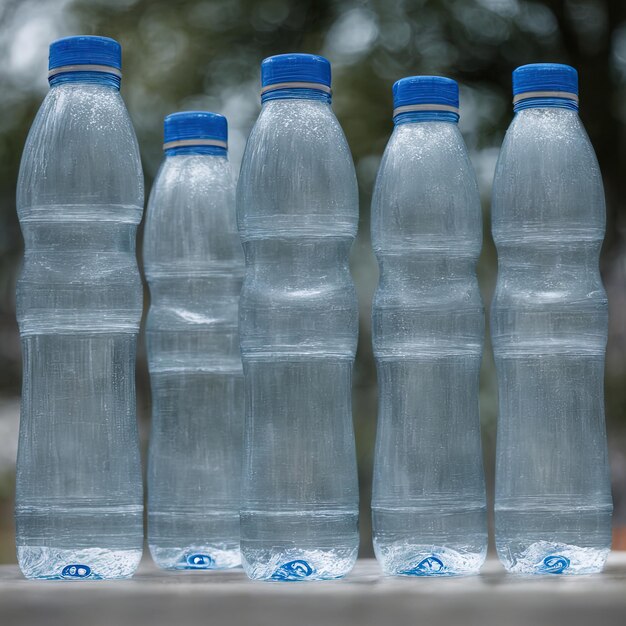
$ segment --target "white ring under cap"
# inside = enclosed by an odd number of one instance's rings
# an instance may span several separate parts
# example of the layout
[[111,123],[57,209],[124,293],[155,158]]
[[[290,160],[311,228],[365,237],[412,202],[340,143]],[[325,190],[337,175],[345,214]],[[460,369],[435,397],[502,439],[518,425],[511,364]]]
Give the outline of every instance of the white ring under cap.
[[179,147],[198,146],[207,146],[218,147],[227,149],[227,142],[219,140],[209,139],[200,139],[184,139],[167,142],[163,144],[163,150],[166,150]]
[[515,95],[513,99],[513,105],[523,100],[531,98],[559,98],[572,100],[578,103],[579,99],[577,94],[569,92],[557,91],[533,91],[529,92],[525,92]]
[[432,111],[451,112],[459,115],[459,108],[451,105],[439,104],[415,104],[413,105],[406,105],[395,108],[393,112],[393,117],[403,113],[425,111]]
[[87,64],[89,65],[70,65],[53,68],[48,71],[48,78],[52,78],[52,77],[62,73],[79,72],[98,72],[111,74],[121,78],[122,74],[121,70],[111,66]]
[[331,93],[331,88],[326,85],[320,83],[306,82],[285,82],[268,85],[261,89],[261,94],[267,93],[267,92],[279,89],[296,88],[303,88],[319,90],[329,94]]

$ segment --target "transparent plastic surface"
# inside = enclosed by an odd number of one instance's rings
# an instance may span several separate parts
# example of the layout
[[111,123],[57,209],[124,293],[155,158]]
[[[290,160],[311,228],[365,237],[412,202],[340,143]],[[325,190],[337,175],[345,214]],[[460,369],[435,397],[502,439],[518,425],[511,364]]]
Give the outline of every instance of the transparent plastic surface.
[[397,124],[381,162],[372,203],[372,241],[380,268],[380,282],[373,301],[373,343],[378,372],[379,404],[372,501],[374,549],[386,575],[450,575],[476,573],[485,559],[487,543],[485,491],[479,423],[479,373],[484,337],[484,313],[475,270],[482,240],[481,209],[476,179],[462,138],[455,123],[429,121]]
[[605,207],[602,181],[595,154],[576,112],[562,108],[530,108],[517,113],[506,135],[496,170],[493,195],[492,226],[499,259],[498,280],[492,308],[492,335],[499,387],[499,406],[496,479],[496,541],[499,557],[508,570],[522,574],[561,573],[565,575],[600,571],[610,548],[611,498],[604,416],[603,378],[607,325],[607,302],[599,271],[598,259],[605,228]]
[[73,82],[50,88],[30,131],[23,154],[17,190],[18,213],[25,242],[24,264],[17,288],[17,312],[23,351],[23,384],[16,487],[16,539],[19,565],[27,578],[92,579],[131,577],[141,557],[143,538],[143,499],[135,404],[135,370],[136,342],[142,308],[142,288],[135,255],[135,234],[143,212],[143,178],[135,134],[118,90],[111,86]]
[[348,254],[356,233],[358,217],[357,184],[352,160],[342,131],[327,102],[305,99],[279,99],[266,102],[248,140],[237,191],[238,222],[246,259],[246,273],[240,301],[240,332],[245,381],[246,406],[241,524],[241,547],[244,567],[249,577],[268,580],[308,580],[337,578],[346,574],[355,563],[358,545],[358,492],[355,449],[351,410],[351,383],[358,328],[356,295],[348,267]]
[[151,298],[146,327],[153,405],[148,470],[148,544],[158,566],[171,569],[218,569],[240,566],[239,539],[239,504],[243,426],[243,376],[238,337],[238,302],[244,270],[243,252],[237,231],[235,212],[235,187],[227,157],[205,154],[178,154],[166,157],[157,176],[147,210],[143,257]]

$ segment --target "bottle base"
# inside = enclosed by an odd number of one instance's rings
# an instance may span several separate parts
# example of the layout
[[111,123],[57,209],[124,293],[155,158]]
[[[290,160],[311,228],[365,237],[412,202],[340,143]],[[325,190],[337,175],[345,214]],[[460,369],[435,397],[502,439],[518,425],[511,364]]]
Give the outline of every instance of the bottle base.
[[124,579],[132,577],[140,562],[142,555],[142,549],[124,550],[97,548],[69,549],[39,546],[17,546],[17,554],[19,567],[26,578],[33,579],[74,581]]
[[196,545],[184,547],[165,547],[150,545],[149,548],[153,559],[160,568],[170,570],[218,570],[235,568],[241,566],[241,556],[238,543],[234,545],[225,544],[201,545]]
[[517,509],[496,507],[495,516],[496,549],[501,562],[510,573],[524,575],[558,574],[563,575],[592,574],[601,571],[609,553],[611,542],[611,519],[612,507],[581,507],[566,501],[557,509]]
[[247,550],[242,559],[245,572],[250,579],[272,582],[288,582],[329,580],[340,579],[350,572],[356,562],[358,547],[344,549],[320,549],[302,550],[294,549],[282,551],[274,550]]
[[250,579],[266,581],[310,581],[331,580],[341,578],[351,571],[357,559],[359,539],[358,532],[358,511],[320,511],[313,512],[247,511],[241,513],[241,548],[243,568]]
[[399,507],[384,507],[373,505],[372,512],[374,551],[385,575],[400,576],[459,576],[477,574],[485,560],[487,549],[487,532],[486,509],[483,503],[461,508],[440,502],[438,508],[409,506]]
[[579,575],[599,573],[603,568],[609,553],[609,548],[600,549],[546,541],[541,540],[530,544],[524,550],[512,552],[511,546],[498,546],[498,557],[509,573],[522,575]]
[[160,568],[171,570],[209,570],[234,568],[241,565],[239,537],[240,531],[239,513],[238,509],[220,510],[192,509],[185,507],[172,511],[151,505],[148,512],[148,544],[153,559]]
[[461,548],[455,549],[449,547],[401,542],[386,544],[374,541],[374,551],[385,575],[392,576],[407,576],[411,577],[422,576],[458,576],[473,575],[478,573],[486,558],[486,550],[479,552],[468,551]]

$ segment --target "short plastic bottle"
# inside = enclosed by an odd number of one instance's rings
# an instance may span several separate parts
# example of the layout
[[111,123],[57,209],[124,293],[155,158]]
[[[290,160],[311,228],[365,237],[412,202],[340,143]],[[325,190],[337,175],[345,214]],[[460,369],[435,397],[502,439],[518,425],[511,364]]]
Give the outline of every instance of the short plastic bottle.
[[237,231],[235,211],[235,185],[227,155],[227,118],[210,112],[192,111],[171,114],[164,119],[165,159],[155,179],[147,209],[143,255],[151,301],[146,323],[149,371],[152,391],[152,425],[149,449],[148,478],[148,544],[154,560],[161,567],[171,569],[218,569],[240,566],[239,537],[239,505],[243,427],[243,376],[238,337],[238,303],[244,268],[243,253]]

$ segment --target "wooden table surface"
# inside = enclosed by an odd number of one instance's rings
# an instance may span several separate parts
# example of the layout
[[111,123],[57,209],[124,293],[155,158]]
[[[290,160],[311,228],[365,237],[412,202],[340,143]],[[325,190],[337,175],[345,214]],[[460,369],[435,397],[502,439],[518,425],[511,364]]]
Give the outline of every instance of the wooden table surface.
[[161,572],[149,560],[145,560],[134,578],[127,581],[92,582],[30,581],[24,580],[16,566],[0,566],[0,626],[7,626],[149,626],[180,626],[184,624],[215,624],[269,626],[313,625],[318,626],[402,626],[406,624],[482,626],[583,626],[626,626],[626,552],[611,553],[604,573],[593,576],[569,577],[552,576],[525,578],[507,575],[496,560],[490,559],[479,576],[451,578],[384,578],[375,560],[361,560],[349,576],[341,581],[286,583],[265,583],[248,581],[241,569],[222,572]]

